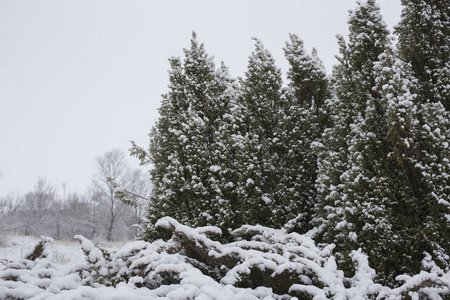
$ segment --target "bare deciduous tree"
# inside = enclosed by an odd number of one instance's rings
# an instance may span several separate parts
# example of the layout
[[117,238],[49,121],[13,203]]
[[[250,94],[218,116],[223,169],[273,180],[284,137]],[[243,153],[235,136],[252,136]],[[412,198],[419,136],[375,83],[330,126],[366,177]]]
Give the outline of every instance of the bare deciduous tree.
[[20,200],[19,196],[15,196],[12,194],[0,197],[0,239],[4,235],[18,230],[20,222],[18,222],[17,214],[19,205],[19,200]]
[[20,209],[20,213],[23,226],[24,234],[34,234],[41,235],[41,234],[54,236],[58,233],[53,231],[54,229],[58,230],[57,226],[55,227],[54,219],[55,215],[52,210],[56,208],[57,201],[56,194],[56,189],[44,179],[39,179],[33,191],[29,192],[23,197]]
[[[138,223],[141,217],[142,209],[142,205],[131,206],[124,203],[116,194],[117,186],[147,196],[149,192],[149,186],[150,182],[148,178],[141,170],[132,168],[126,163],[124,153],[117,149],[114,149],[95,159],[95,167],[96,173],[94,177],[91,192],[91,198],[97,205],[96,209],[98,217],[104,225],[105,232],[105,236],[109,241],[118,238],[129,238],[132,233],[131,225]],[[105,211],[105,214],[100,213]]]
[[113,239],[113,231],[119,217],[122,213],[124,208],[123,204],[117,200],[114,194],[114,187],[110,180],[110,178],[118,182],[122,182],[126,170],[126,166],[123,153],[117,149],[113,149],[112,151],[108,151],[102,156],[96,158],[95,163],[96,174],[93,180],[93,187],[95,195],[102,203],[100,204],[107,204],[108,210],[106,229],[106,237],[109,241]]
[[[39,179],[33,190],[23,195],[0,197],[0,235],[10,233],[19,233],[27,235],[44,235],[51,236],[57,239],[70,239],[76,234],[81,234],[89,238],[105,238],[109,240],[118,239],[129,239],[135,236],[136,232],[132,225],[139,224],[145,203],[150,190],[150,181],[147,174],[138,169],[130,168],[125,161],[125,156],[120,150],[114,149],[95,159],[95,175],[87,194],[69,193],[63,200],[58,198],[55,187],[48,183],[43,179]],[[140,196],[127,203],[126,199],[117,196],[118,186],[131,195]],[[132,190],[135,194],[128,192]]]
[[144,213],[145,206],[147,205],[151,190],[151,183],[149,174],[143,172],[139,169],[129,169],[127,173],[126,187],[128,199],[132,198],[132,203],[129,204],[134,208],[135,218],[135,223],[139,225]]

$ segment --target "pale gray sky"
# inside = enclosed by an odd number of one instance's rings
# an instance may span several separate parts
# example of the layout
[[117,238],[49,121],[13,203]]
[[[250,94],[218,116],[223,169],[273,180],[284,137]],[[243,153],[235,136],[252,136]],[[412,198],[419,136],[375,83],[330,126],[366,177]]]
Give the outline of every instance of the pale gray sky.
[[[113,148],[120,148],[128,154],[131,139],[144,146],[148,146],[148,134],[157,117],[162,93],[167,93],[169,57],[183,55],[182,48],[188,47],[192,30],[197,32],[199,41],[205,44],[206,51],[215,57],[216,66],[223,60],[234,77],[242,76],[246,69],[248,58],[254,46],[251,37],[259,37],[276,58],[278,66],[287,70],[282,50],[290,32],[297,34],[303,39],[308,50],[315,46],[328,71],[336,62],[334,57],[338,52],[335,34],[348,35],[348,10],[357,6],[354,0],[232,0],[224,1],[198,0],[194,1],[180,0],[153,1],[135,0],[65,0],[0,0],[0,170],[3,174],[0,180],[0,196],[9,193],[23,193],[32,189],[39,178],[45,178],[61,191],[62,183],[66,183],[68,192],[85,190],[92,177],[94,158]],[[398,23],[401,11],[400,0],[378,0],[384,18],[390,27]],[[137,160],[129,158],[136,166]]]

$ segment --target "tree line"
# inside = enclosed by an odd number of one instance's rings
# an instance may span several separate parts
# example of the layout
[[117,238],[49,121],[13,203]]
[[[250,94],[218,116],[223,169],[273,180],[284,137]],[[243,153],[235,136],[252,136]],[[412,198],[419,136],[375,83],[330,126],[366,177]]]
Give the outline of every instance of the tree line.
[[230,239],[230,231],[244,224],[257,224],[309,235],[319,243],[336,245],[334,251],[339,267],[349,276],[355,272],[349,253],[360,248],[369,256],[369,263],[377,272],[377,281],[393,285],[398,274],[417,274],[421,268],[422,259],[428,255],[443,269],[450,269],[450,146],[450,61],[449,6],[447,1],[425,0],[418,1],[402,0],[402,14],[393,36],[388,30],[375,0],[366,0],[349,13],[349,38],[337,37],[339,48],[338,63],[328,77],[315,49],[308,54],[300,37],[291,35],[283,50],[289,65],[286,85],[282,81],[282,74],[271,54],[257,38],[248,62],[248,67],[243,78],[233,79],[223,63],[217,68],[194,32],[189,49],[184,49],[184,58],[170,57],[169,91],[164,95],[159,109],[160,117],[150,133],[150,144],[148,150],[132,143],[131,154],[139,158],[143,165],[151,164],[152,193],[148,202],[143,238],[149,240],[164,236],[153,227],[160,217],[171,216],[186,225],[194,227],[213,225],[222,228],[223,240]]
[[124,203],[115,195],[115,183],[145,195],[149,194],[150,188],[148,176],[139,169],[132,168],[126,163],[124,153],[117,149],[113,149],[96,158],[95,163],[95,173],[87,192],[83,194],[75,192],[60,196],[53,185],[44,179],[39,179],[32,190],[23,195],[7,195],[0,198],[0,235],[5,234],[41,235],[50,236],[56,239],[72,239],[74,235],[81,234],[92,239],[127,240],[135,238],[137,230],[132,225],[139,225],[143,211],[143,204],[131,206]]

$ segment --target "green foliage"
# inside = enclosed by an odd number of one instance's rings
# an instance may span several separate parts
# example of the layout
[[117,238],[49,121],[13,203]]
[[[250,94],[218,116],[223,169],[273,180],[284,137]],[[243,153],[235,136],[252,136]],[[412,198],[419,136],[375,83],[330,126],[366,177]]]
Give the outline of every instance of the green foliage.
[[433,254],[433,259],[440,263],[443,268],[450,269],[450,228],[449,224],[450,210],[450,150],[449,146],[450,136],[450,116],[441,103],[425,103],[420,110],[423,124],[420,128],[421,144],[421,156],[420,167],[423,190],[423,210],[427,213],[423,216],[424,222],[424,237],[432,250],[429,252]]
[[285,226],[290,230],[298,232],[305,232],[312,228],[311,222],[316,194],[315,182],[317,175],[317,158],[312,148],[312,144],[320,138],[327,119],[326,112],[323,108],[325,101],[329,95],[328,82],[323,65],[314,50],[312,55],[307,54],[302,41],[295,35],[291,34],[284,51],[290,66],[287,75],[289,81],[286,96],[288,100],[288,108],[284,113],[284,118],[279,125],[283,146],[281,153],[283,169],[279,177],[282,183],[281,190],[287,200],[285,205],[286,209],[285,215],[294,218]]
[[423,252],[428,250],[425,246],[421,237],[421,215],[423,211],[420,206],[420,191],[419,172],[415,166],[418,158],[417,145],[417,107],[415,101],[416,97],[414,93],[416,89],[409,65],[400,60],[396,50],[391,43],[380,57],[380,61],[376,68],[378,76],[376,88],[381,97],[381,107],[386,113],[386,137],[388,146],[386,156],[386,167],[389,189],[384,190],[390,192],[384,195],[387,200],[387,209],[392,226],[391,230],[394,234],[389,242],[389,256],[385,261],[390,263],[383,266],[384,280],[392,282],[394,277],[402,272],[417,272],[420,268],[420,262],[423,256]]
[[277,68],[273,57],[264,47],[260,40],[255,39],[255,49],[249,57],[248,69],[243,80],[239,100],[242,107],[243,118],[246,125],[245,132],[241,135],[245,137],[244,144],[246,156],[242,163],[245,167],[243,175],[243,181],[246,185],[246,194],[243,200],[245,209],[248,213],[247,223],[271,225],[277,227],[282,225],[280,209],[282,209],[281,200],[276,193],[278,181],[278,172],[280,168],[280,157],[276,150],[281,144],[278,127],[283,118],[282,114],[285,103],[285,97],[282,90],[281,70]]
[[[403,113],[400,117],[402,121],[396,130],[391,131],[391,137],[397,137],[396,155],[404,170],[415,199],[413,214],[415,222],[419,224],[415,234],[423,241],[421,245],[415,246],[420,250],[425,250],[431,253],[434,259],[440,263],[442,267],[449,267],[448,259],[449,247],[449,209],[448,200],[450,196],[449,188],[450,153],[448,149],[449,130],[448,111],[450,107],[450,31],[450,7],[446,1],[434,1],[430,0],[414,1],[404,0],[401,22],[395,29],[399,37],[398,45],[401,58],[410,64],[410,79],[415,85],[412,91],[416,93],[413,100],[416,107],[414,112],[415,122],[411,123],[411,118]],[[414,126],[414,133],[410,128]]]
[[164,96],[160,110],[160,118],[150,134],[150,146],[148,152],[133,144],[132,154],[140,158],[143,164],[151,163],[155,166],[151,171],[153,186],[148,215],[149,235],[152,231],[151,227],[161,216],[174,216],[183,223],[195,226],[202,226],[212,224],[225,228],[232,227],[235,211],[239,211],[236,193],[231,187],[236,185],[235,173],[231,166],[235,163],[236,148],[234,144],[232,108],[234,106],[235,90],[233,81],[228,74],[227,68],[223,65],[216,71],[212,58],[207,55],[203,45],[199,44],[194,33],[191,42],[191,47],[184,50],[186,59],[170,58],[171,70],[169,74],[169,92]]
[[385,215],[390,190],[388,186],[389,181],[386,175],[385,159],[388,152],[386,142],[386,124],[384,112],[380,106],[380,97],[374,89],[376,76],[374,67],[379,55],[384,51],[388,32],[379,12],[379,8],[373,0],[365,3],[358,3],[358,7],[350,13],[349,24],[350,31],[348,45],[342,37],[338,37],[341,55],[339,59],[340,63],[334,70],[336,95],[334,101],[329,103],[334,125],[324,132],[322,142],[317,145],[318,157],[318,191],[316,225],[322,228],[321,239],[329,244],[335,242],[338,261],[347,273],[351,274],[351,263],[348,256],[351,250],[361,246],[364,251],[374,251],[378,248],[385,248],[392,237],[390,220]]
[[286,42],[286,46],[284,50],[286,58],[289,63],[290,67],[287,73],[287,77],[289,80],[289,86],[299,106],[306,108],[314,108],[317,112],[323,105],[325,100],[328,96],[329,92],[328,87],[328,82],[323,64],[317,56],[317,53],[314,48],[312,55],[309,55],[304,48],[304,43],[296,34],[290,34],[290,43]]
[[[255,39],[255,50],[250,54],[246,76],[235,83],[223,65],[217,69],[194,34],[189,49],[185,49],[185,59],[171,58],[169,93],[163,96],[160,118],[150,134],[150,147],[147,151],[133,144],[132,152],[143,164],[152,163],[154,167],[151,172],[154,189],[149,203],[147,239],[160,237],[170,239],[173,228],[157,229],[153,226],[160,217],[170,216],[189,226],[216,225],[222,230],[222,241],[233,239],[230,231],[244,224],[259,224],[311,235],[323,244],[335,244],[334,253],[338,266],[347,277],[359,272],[352,258],[352,250],[360,248],[369,255],[369,265],[377,271],[376,280],[387,285],[396,285],[396,275],[418,273],[426,251],[442,269],[449,269],[450,234],[449,230],[450,126],[448,112],[448,8],[435,1],[402,1],[405,6],[399,28],[399,51],[394,45],[375,0],[362,1],[350,12],[348,41],[338,35],[340,56],[329,80],[315,50],[308,55],[302,40],[292,34],[283,51],[289,64],[287,86],[283,87],[281,71],[276,65],[273,57],[260,40]],[[252,268],[237,285],[252,287],[256,277],[267,287],[269,271]],[[207,262],[206,253],[194,253],[196,260],[204,256],[204,261],[195,263],[205,272],[218,278],[223,275]],[[425,35],[425,28],[431,28],[432,37]],[[187,252],[197,247],[190,242]]]
[[35,259],[46,258],[48,255],[48,244],[53,244],[53,239],[48,237],[41,236],[40,240],[39,241],[31,252],[25,256],[25,259],[33,261],[37,260]]
[[396,28],[396,32],[399,36],[399,48],[403,59],[411,64],[415,76],[418,80],[419,86],[419,99],[423,104],[427,101],[436,102],[440,101],[444,106],[446,110],[450,110],[450,6],[447,1],[429,0],[402,0],[403,9],[400,23]]

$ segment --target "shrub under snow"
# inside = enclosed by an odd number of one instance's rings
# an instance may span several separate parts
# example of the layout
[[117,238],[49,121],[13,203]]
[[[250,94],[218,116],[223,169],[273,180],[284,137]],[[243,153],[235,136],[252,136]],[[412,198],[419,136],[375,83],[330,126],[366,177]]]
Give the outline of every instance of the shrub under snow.
[[[180,224],[172,218],[166,217],[157,222],[156,229],[172,232],[172,237],[167,242],[160,240],[151,243],[140,241],[132,242],[115,252],[109,251],[81,236],[74,236],[80,243],[86,257],[85,263],[57,264],[46,258],[25,259],[17,262],[3,262],[0,266],[0,299],[152,299],[156,298],[177,299],[291,299],[296,297],[300,299],[443,299],[450,297],[450,272],[441,269],[427,256],[423,263],[423,271],[415,276],[401,275],[396,278],[402,284],[397,288],[391,288],[374,283],[375,271],[369,266],[367,256],[360,251],[353,251],[351,256],[356,272],[352,278],[345,278],[343,271],[339,270],[332,252],[334,246],[318,247],[311,238],[301,235],[259,226],[243,226],[233,232],[234,241],[224,245],[210,238],[220,232],[216,227],[190,228]],[[51,243],[51,239],[42,238],[36,249]]]

